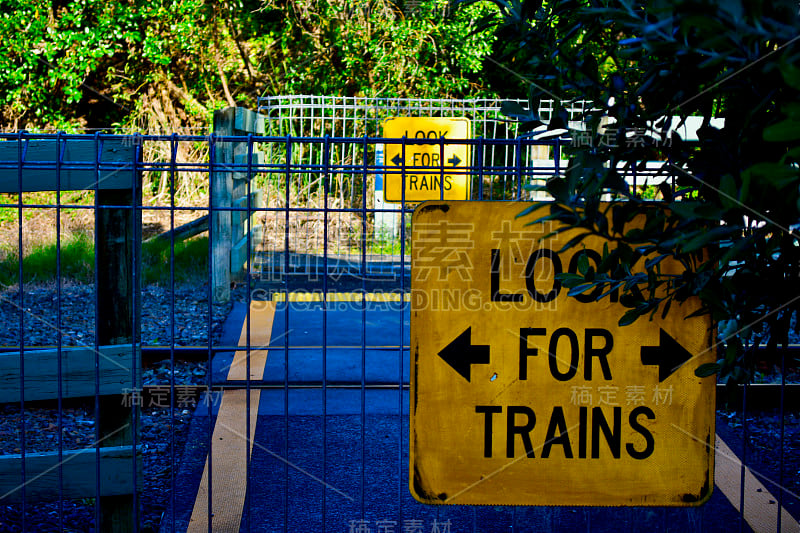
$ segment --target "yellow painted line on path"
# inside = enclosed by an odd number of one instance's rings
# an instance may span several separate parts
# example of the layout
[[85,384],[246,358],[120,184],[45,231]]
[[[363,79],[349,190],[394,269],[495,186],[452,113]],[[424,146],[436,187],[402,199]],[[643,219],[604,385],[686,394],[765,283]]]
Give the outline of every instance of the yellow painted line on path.
[[[250,309],[250,346],[268,346],[271,340],[271,335],[275,312],[274,302],[252,302]],[[250,380],[262,380],[268,352],[267,349],[250,350]],[[229,380],[246,380],[247,350],[240,350],[235,353],[227,378]],[[243,325],[238,344],[242,346],[247,344],[247,319]]]
[[260,390],[252,390],[250,394],[250,423],[249,442],[241,437],[247,434],[246,421],[246,390],[227,390],[223,393],[217,421],[214,428],[212,440],[212,501],[210,510],[208,505],[209,493],[209,460],[206,461],[191,518],[187,529],[188,533],[207,533],[209,515],[213,514],[212,523],[212,530],[216,532],[239,532],[246,493],[246,468],[253,446],[260,394]]
[[[250,391],[249,435],[247,429],[247,391],[242,389],[223,391],[212,439],[211,462],[211,476],[207,457],[187,533],[208,532],[209,516],[213,514],[212,529],[216,532],[239,532],[246,493],[247,481],[247,466],[252,453],[260,398],[260,390],[254,389]],[[249,312],[250,318],[250,345],[269,345],[275,310],[274,302],[252,302]],[[262,380],[267,357],[267,350],[251,350],[250,355],[250,377],[254,380]],[[236,351],[228,375],[228,380],[245,380],[247,356],[247,350]],[[245,320],[239,340],[240,345],[247,343],[247,320]],[[211,507],[209,510],[209,477],[211,477]]]
[[[744,488],[745,493],[743,517],[755,532],[777,532],[777,519],[778,509],[777,498],[771,494],[750,469],[746,467],[745,471]],[[715,446],[716,450],[715,459],[715,484],[721,490],[737,511],[741,512],[740,508],[741,490],[741,461],[721,438],[717,435]],[[800,532],[800,525],[785,508],[781,508],[781,533],[795,533]]]

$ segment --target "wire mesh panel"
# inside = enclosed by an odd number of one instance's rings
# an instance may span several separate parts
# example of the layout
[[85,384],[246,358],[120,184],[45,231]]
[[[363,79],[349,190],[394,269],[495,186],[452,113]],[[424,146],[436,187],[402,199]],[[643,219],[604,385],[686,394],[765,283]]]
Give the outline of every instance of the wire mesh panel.
[[[508,140],[518,138],[518,123],[502,116],[500,100],[481,99],[465,100],[440,99],[380,98],[291,95],[259,98],[258,111],[265,116],[265,134],[295,138],[350,137],[384,138],[383,126],[387,119],[399,117],[441,117],[470,119],[472,138]],[[374,256],[366,268],[387,273],[397,269],[398,257],[387,263],[387,255],[397,256],[399,233],[398,204],[384,201],[380,185],[382,178],[384,143],[369,142],[363,146],[359,143],[336,143],[329,147],[332,164],[339,168],[331,173],[329,195],[333,210],[354,207],[366,202],[368,218],[364,227],[370,256]],[[473,152],[472,169],[482,168],[470,177],[472,198],[497,199],[513,199],[523,194],[517,182],[517,174],[510,171],[518,166],[533,167],[541,181],[556,172],[553,147],[545,144],[526,144],[523,149],[512,143],[485,145]],[[290,198],[319,205],[320,175],[304,170],[322,165],[325,154],[322,143],[295,141],[291,163],[298,166],[292,177]],[[328,244],[334,269],[351,270],[352,244],[360,239],[361,225],[350,216],[342,213],[331,222]],[[312,237],[320,233],[308,230],[319,225],[318,215],[296,216],[289,220],[295,251],[318,250],[321,244]],[[257,262],[264,276],[282,266],[272,258],[285,252],[280,245],[265,236]],[[582,100],[566,108],[571,125],[579,127],[582,115],[589,108]],[[281,181],[270,180],[265,186],[267,198],[279,203],[286,184]],[[286,154],[283,146],[271,144],[264,153],[269,161],[285,161]],[[543,121],[548,122],[554,114],[554,101],[543,100],[538,110]],[[295,273],[321,269],[317,260],[302,265],[291,259],[290,266]],[[362,184],[348,169],[362,162],[371,168]],[[370,252],[394,250],[392,254]],[[269,222],[272,228],[279,228],[278,223]],[[391,229],[382,232],[382,224]]]
[[[410,315],[415,296],[408,267],[412,204],[398,206],[398,236],[393,244],[376,243],[372,229],[376,215],[395,208],[376,208],[371,194],[375,176],[406,172],[377,158],[381,144],[411,149],[416,141],[381,138],[377,130],[351,130],[369,123],[370,109],[359,109],[362,118],[338,122],[317,108],[315,125],[273,136],[141,136],[5,135],[0,142],[0,283],[0,383],[0,531],[256,531],[433,532],[678,530],[695,531],[796,531],[798,513],[796,365],[796,350],[759,358],[755,378],[766,383],[741,388],[735,401],[716,410],[716,442],[701,443],[716,453],[716,487],[708,503],[697,508],[511,507],[420,504],[409,492],[409,417],[411,372]],[[464,170],[473,181],[472,199],[525,199],[524,185],[555,173],[536,165],[535,149],[557,154],[569,139],[539,141],[496,136],[468,140],[473,158]],[[265,247],[256,255],[245,254],[245,268],[232,281],[228,301],[213,290],[214,248],[227,241],[211,220],[221,212],[238,219],[247,241],[260,240]],[[667,402],[666,391],[617,390],[598,389],[575,391],[575,402]],[[225,174],[242,183],[244,203],[215,204],[216,176]],[[485,428],[484,418],[452,439],[464,439]],[[235,144],[245,156],[228,163],[221,154]],[[443,251],[432,247],[425,259],[433,262]],[[463,114],[490,112],[475,104]],[[537,454],[511,460],[546,461]],[[254,201],[253,191],[263,190],[264,203]],[[104,242],[125,250],[98,250]],[[249,230],[263,225],[263,240]],[[501,430],[521,427],[503,420]],[[497,132],[512,126],[497,120]],[[126,438],[112,441],[121,427]]]

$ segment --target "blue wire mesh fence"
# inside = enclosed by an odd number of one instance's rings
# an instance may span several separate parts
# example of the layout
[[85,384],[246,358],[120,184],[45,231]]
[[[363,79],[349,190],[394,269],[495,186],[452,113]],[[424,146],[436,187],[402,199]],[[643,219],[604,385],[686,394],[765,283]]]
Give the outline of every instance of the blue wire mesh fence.
[[[453,145],[470,147],[469,163],[446,172],[469,181],[469,200],[540,200],[526,187],[563,173],[562,154],[570,139],[480,138],[453,141],[383,138],[373,129],[337,136],[337,122],[319,114],[301,131],[294,116],[245,135],[3,135],[0,144],[0,176],[3,268],[0,417],[0,530],[17,531],[451,531],[685,529],[692,531],[786,530],[797,525],[796,416],[787,406],[793,372],[771,373],[779,399],[766,415],[756,385],[746,388],[740,404],[717,413],[718,430],[736,461],[732,493],[719,490],[711,503],[695,508],[513,507],[427,506],[412,500],[408,488],[410,243],[412,202],[387,205],[376,200],[376,178],[406,182],[413,173],[445,174],[445,169],[393,164],[381,156],[392,145],[406,153],[423,143],[443,151]],[[626,177],[635,191],[662,180],[653,163]],[[87,242],[88,267],[80,271],[72,254],[74,242]],[[391,239],[376,230],[376,220],[389,213],[393,218]],[[266,101],[261,109],[268,118],[280,106]],[[228,268],[227,292],[218,290],[223,269]],[[377,124],[384,118],[372,108],[363,110]],[[50,266],[25,260],[39,253]],[[55,244],[50,256],[41,251],[47,242]],[[752,493],[768,494],[764,505]]]

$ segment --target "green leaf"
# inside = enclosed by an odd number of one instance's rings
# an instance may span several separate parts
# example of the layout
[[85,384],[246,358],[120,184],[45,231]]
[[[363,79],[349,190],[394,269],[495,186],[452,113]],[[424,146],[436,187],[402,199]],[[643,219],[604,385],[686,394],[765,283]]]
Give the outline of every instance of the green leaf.
[[[540,102],[539,89],[532,83],[529,88],[529,93],[528,98],[529,108],[533,110],[538,110],[540,106]],[[538,113],[537,114],[537,118],[539,118]]]
[[734,22],[738,22],[743,16],[744,12],[741,0],[726,0],[720,3],[720,9],[730,15]]
[[742,183],[737,196],[738,199],[741,203],[748,204],[749,199],[749,195],[751,180],[751,174],[744,172],[741,175]]
[[564,203],[568,203],[571,191],[566,179],[560,178],[552,178],[547,181],[547,189],[556,201]]
[[511,101],[503,101],[501,105],[501,113],[505,116],[518,119],[532,119],[531,112],[523,107],[519,103]]
[[788,62],[784,62],[779,65],[780,71],[786,83],[793,88],[800,91],[800,67]]
[[727,209],[734,209],[739,207],[738,200],[739,192],[735,180],[731,174],[726,174],[722,176],[720,183],[720,192],[719,196],[721,204]]
[[733,243],[733,245],[728,248],[720,260],[720,265],[727,265],[731,260],[736,260],[738,255],[752,245],[752,237],[736,239]]
[[673,299],[667,299],[664,305],[661,315],[662,320],[666,318],[672,305]]
[[549,203],[540,202],[527,207],[523,211],[516,215],[516,218],[520,218],[528,215],[544,207],[549,206]]
[[627,311],[623,315],[618,322],[618,326],[626,326],[631,324],[635,322],[643,313],[640,309],[631,309]]
[[579,256],[577,265],[579,273],[585,276],[590,266],[588,258],[586,253],[581,253]]
[[649,259],[645,262],[645,268],[649,270],[651,268],[657,265],[665,259],[669,257],[669,255],[663,254],[656,257]]
[[790,102],[782,105],[782,110],[791,120],[800,121],[800,102]]
[[786,159],[795,160],[795,161],[800,160],[800,145],[791,149],[786,152],[781,160],[781,163],[785,163]]
[[[778,190],[782,189],[795,183],[800,177],[800,170],[790,165],[771,162],[762,162],[754,165],[745,170],[742,174],[750,181],[773,187]],[[798,122],[798,127],[800,127],[800,122]]]
[[787,142],[800,140],[800,121],[796,121],[791,119],[786,119],[778,123],[771,125],[764,129],[763,134],[763,139],[768,142]]
[[720,207],[711,203],[706,203],[699,206],[695,209],[695,214],[697,217],[711,221],[718,221],[722,218],[723,214],[723,209]]
[[625,239],[632,242],[635,242],[643,237],[644,233],[645,234],[643,230],[639,228],[632,228],[625,233]]
[[691,219],[695,218],[695,209],[703,204],[699,202],[693,201],[677,201],[669,203],[668,207],[672,212],[685,219]]
[[587,232],[583,231],[577,235],[573,237],[557,251],[561,253],[570,249],[582,241],[588,236],[591,235]]
[[695,371],[695,376],[703,378],[708,377],[713,375],[717,373],[722,369],[722,365],[715,363],[706,363],[699,366]]
[[684,253],[689,253],[700,249],[710,244],[718,241],[726,237],[739,233],[742,230],[736,226],[720,226],[709,230],[701,232],[693,238],[688,241],[680,250]]
[[555,277],[562,285],[568,288],[572,288],[584,282],[583,276],[573,273],[558,273]]
[[573,297],[584,293],[594,288],[596,283],[585,283],[577,286],[572,288],[568,291],[568,296]]

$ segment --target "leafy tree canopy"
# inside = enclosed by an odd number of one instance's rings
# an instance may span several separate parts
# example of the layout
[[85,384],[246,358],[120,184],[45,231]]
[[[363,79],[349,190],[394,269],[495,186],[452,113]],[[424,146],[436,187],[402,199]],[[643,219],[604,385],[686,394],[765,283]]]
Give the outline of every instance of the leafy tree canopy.
[[[792,0],[566,0],[562,1],[497,0],[502,16],[492,57],[531,82],[531,109],[507,108],[530,129],[542,124],[535,112],[540,96],[591,100],[595,109],[587,114],[588,142],[572,144],[568,150],[571,162],[564,178],[552,177],[544,188],[557,200],[553,211],[534,209],[536,220],[555,219],[619,243],[605,252],[599,265],[586,266],[578,275],[562,274],[560,280],[575,294],[619,287],[630,310],[620,319],[621,324],[667,312],[671,305],[697,295],[718,325],[726,349],[717,363],[697,369],[699,376],[718,372],[730,382],[745,380],[752,369],[751,346],[787,342],[793,315],[800,307],[800,43],[797,2]],[[662,161],[663,173],[677,177],[661,185],[652,200],[627,185],[622,175],[642,161]],[[685,117],[704,116],[697,142],[685,142],[670,129],[670,116]],[[681,261],[685,270],[678,276],[663,275],[658,264],[667,256]],[[566,116],[562,109],[549,128],[565,127]],[[633,217],[646,212],[645,227],[634,227]],[[724,126],[710,124],[711,117],[724,118]],[[580,238],[569,245],[580,246]]]
[[404,5],[388,0],[235,0],[220,2],[205,0],[131,0],[108,2],[101,0],[0,0],[0,33],[4,49],[0,57],[0,127],[13,130],[22,129],[72,130],[87,127],[133,127],[148,131],[181,131],[186,127],[207,127],[214,109],[240,102],[252,108],[258,95],[300,93],[353,96],[465,97],[487,94],[478,74],[493,37],[490,32],[476,31],[475,21],[491,9],[481,5],[450,14],[447,0],[422,0]]

